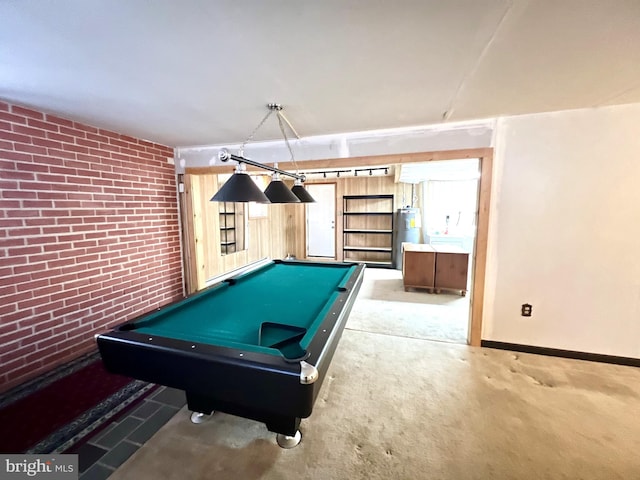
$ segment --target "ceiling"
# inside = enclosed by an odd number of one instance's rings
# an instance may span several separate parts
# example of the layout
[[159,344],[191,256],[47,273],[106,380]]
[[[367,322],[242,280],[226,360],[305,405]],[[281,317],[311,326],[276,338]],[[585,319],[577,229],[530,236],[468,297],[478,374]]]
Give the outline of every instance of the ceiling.
[[[267,112],[268,101],[284,104],[284,112],[301,136],[434,124],[527,113],[640,102],[640,0],[424,0],[420,1],[346,0],[152,0],[4,0],[0,2],[0,97],[82,122],[172,146],[236,143],[245,140]],[[282,139],[275,121],[258,130],[255,140]]]

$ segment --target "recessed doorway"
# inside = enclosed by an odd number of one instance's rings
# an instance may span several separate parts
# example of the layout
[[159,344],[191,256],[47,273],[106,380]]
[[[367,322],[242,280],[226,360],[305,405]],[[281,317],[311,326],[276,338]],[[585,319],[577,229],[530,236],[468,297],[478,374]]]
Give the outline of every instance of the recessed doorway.
[[306,256],[310,257],[331,258],[335,259],[336,253],[336,240],[335,229],[336,207],[336,187],[335,183],[328,183],[324,184],[307,184],[305,187],[316,201],[313,203],[306,204]]
[[414,198],[420,220],[420,240],[411,240],[411,255],[406,254],[410,265],[405,269],[400,261],[396,269],[367,269],[357,303],[347,328],[392,335],[464,344],[468,343],[473,287],[474,257],[478,226],[480,165],[477,158],[401,165],[398,180],[413,192],[405,198]]

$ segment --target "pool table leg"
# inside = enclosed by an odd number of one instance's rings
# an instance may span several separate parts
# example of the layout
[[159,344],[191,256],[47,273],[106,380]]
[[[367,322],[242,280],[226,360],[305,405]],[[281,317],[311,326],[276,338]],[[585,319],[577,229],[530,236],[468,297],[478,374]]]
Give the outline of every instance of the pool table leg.
[[299,430],[297,430],[294,436],[290,436],[282,434],[276,434],[276,438],[278,445],[282,448],[288,449],[296,447],[300,443],[301,439],[301,434]]
[[[249,407],[243,407],[236,404],[196,393],[187,391],[186,393],[188,409],[192,411],[191,420],[195,423],[201,423],[212,414],[214,410],[250,419],[264,423],[269,431],[278,434],[277,439],[278,444],[283,448],[292,448],[299,444],[301,439],[299,428],[302,418],[276,414],[258,409]],[[199,420],[194,422],[194,417]]]
[[207,414],[201,412],[193,411],[191,414],[190,418],[191,422],[195,424],[199,424],[203,423],[209,419],[213,413]]
[[199,394],[195,394],[191,392],[187,391],[185,393],[187,401],[187,405],[189,409],[193,412],[198,412],[207,415],[211,415],[214,410],[211,400],[207,397]]
[[287,436],[295,436],[299,430],[301,419],[296,417],[290,417],[269,415],[269,417],[262,420],[266,425],[267,429],[272,432]]

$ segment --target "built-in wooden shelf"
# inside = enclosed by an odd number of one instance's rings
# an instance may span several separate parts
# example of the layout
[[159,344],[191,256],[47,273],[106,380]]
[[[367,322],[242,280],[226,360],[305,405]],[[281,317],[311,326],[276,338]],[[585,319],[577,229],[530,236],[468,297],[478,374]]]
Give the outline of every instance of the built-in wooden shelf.
[[390,252],[392,251],[392,247],[368,247],[344,246],[344,250],[347,251],[357,251],[382,252]]
[[394,209],[394,196],[386,194],[374,194],[372,195],[343,195],[343,258],[347,261],[355,261],[364,263],[371,266],[384,267],[393,267],[393,231]]
[[220,234],[220,240],[221,254],[224,255],[235,252],[236,241],[229,241],[228,238],[235,238],[236,223],[236,219],[231,217],[236,215],[235,206],[233,203],[223,202],[220,205],[220,224],[219,228]]
[[393,215],[393,212],[350,212],[344,211],[343,214],[349,216],[368,216]]
[[393,230],[383,229],[343,229],[344,233],[361,233],[382,234],[389,234],[393,233]]

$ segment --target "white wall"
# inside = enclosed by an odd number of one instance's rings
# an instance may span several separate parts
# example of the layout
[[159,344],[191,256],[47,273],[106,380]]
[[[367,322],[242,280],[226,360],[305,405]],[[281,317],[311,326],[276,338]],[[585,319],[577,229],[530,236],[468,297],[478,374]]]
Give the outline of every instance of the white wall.
[[[640,358],[640,104],[502,118],[496,126],[494,184],[490,225],[483,339],[587,352]],[[522,303],[533,304],[533,316],[529,318],[519,316]]]

